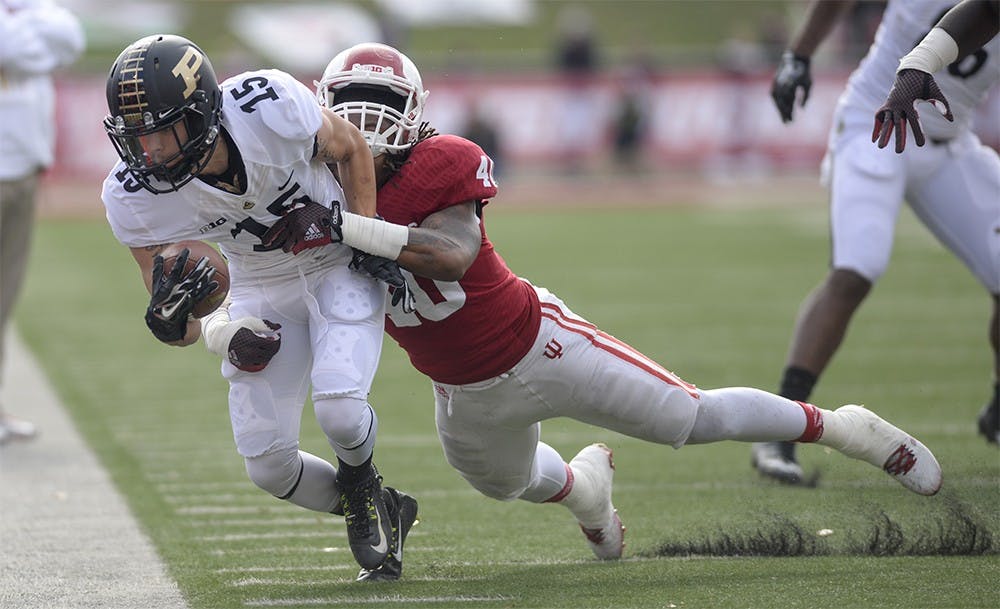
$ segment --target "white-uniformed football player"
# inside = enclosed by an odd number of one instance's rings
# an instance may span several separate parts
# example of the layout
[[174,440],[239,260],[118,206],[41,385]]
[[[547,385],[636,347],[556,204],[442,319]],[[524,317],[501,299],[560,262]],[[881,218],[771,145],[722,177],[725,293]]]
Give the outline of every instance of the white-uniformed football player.
[[[413,365],[431,379],[438,435],[448,462],[478,491],[494,499],[560,504],[576,518],[594,555],[601,559],[617,559],[623,555],[624,528],[612,502],[613,470],[611,448],[598,442],[585,447],[568,461],[541,439],[541,421],[563,416],[652,442],[676,447],[730,440],[790,440],[819,443],[880,468],[911,491],[928,495],[939,491],[941,468],[927,447],[868,410],[851,404],[832,411],[751,388],[737,387],[704,390],[687,383],[645,355],[578,316],[557,296],[514,275],[487,236],[486,209],[498,192],[490,158],[474,142],[452,135],[437,135],[420,122],[427,93],[414,63],[393,47],[368,42],[347,49],[332,59],[317,87],[322,103],[361,127],[375,154],[379,213],[387,222],[342,215],[343,242],[397,260],[412,279],[414,312],[393,304],[385,329],[407,353]],[[399,565],[388,559],[379,572]]]
[[[363,216],[375,215],[375,185],[372,155],[358,129],[316,104],[314,93],[285,73],[273,70],[247,72],[218,83],[208,57],[193,42],[174,35],[154,35],[130,44],[114,62],[107,84],[108,115],[104,126],[121,158],[104,182],[102,197],[114,236],[131,250],[152,296],[145,320],[156,338],[170,345],[187,346],[201,337],[201,324],[188,313],[211,286],[211,275],[201,263],[186,276],[163,272],[161,252],[167,244],[192,239],[215,242],[228,259],[231,282],[229,310],[236,319],[209,348],[224,356],[221,373],[230,382],[229,407],[235,441],[252,482],[275,496],[315,511],[345,513],[351,549],[362,568],[377,569],[387,556],[397,495],[382,489],[372,462],[378,420],[367,398],[380,356],[386,288],[373,277],[387,273],[385,261],[357,254],[340,242],[335,228],[314,218],[315,208],[328,209],[334,201]],[[300,417],[311,385],[317,420],[337,456],[339,467],[299,449]],[[339,184],[326,163],[337,165]]]
[[[976,108],[1000,80],[1000,39],[996,38],[935,74],[937,85],[951,103],[952,121],[935,111],[922,111],[921,118],[928,145],[892,154],[872,144],[872,119],[888,95],[901,59],[918,43],[956,2],[946,0],[890,0],[869,52],[851,76],[836,110],[823,167],[823,179],[830,189],[832,254],[829,274],[801,306],[781,382],[781,395],[797,400],[806,400],[843,340],[852,317],[888,265],[897,215],[904,200],[933,234],[965,264],[993,298],[993,313],[987,328],[995,366],[993,394],[980,416],[980,433],[996,443],[1000,369],[998,312],[1000,301],[1000,158],[970,130]],[[852,2],[815,2],[804,25],[784,55],[771,92],[784,121],[791,121],[798,90],[803,90],[802,105],[810,87],[809,58]],[[794,484],[805,480],[791,443],[766,443],[753,446],[753,461],[761,474]]]

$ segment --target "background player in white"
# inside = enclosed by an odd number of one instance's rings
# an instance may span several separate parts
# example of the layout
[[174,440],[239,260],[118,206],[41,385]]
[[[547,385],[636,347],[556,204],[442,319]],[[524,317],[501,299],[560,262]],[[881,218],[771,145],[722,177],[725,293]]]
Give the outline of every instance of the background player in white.
[[[893,86],[885,103],[876,113],[872,139],[881,149],[887,145],[894,129],[896,133],[896,151],[902,153],[906,144],[906,126],[910,124],[917,146],[923,146],[925,141],[919,121],[919,114],[915,106],[916,101],[940,102],[940,112],[953,121],[950,105],[934,78],[933,74],[978,52],[985,52],[982,48],[1000,32],[1000,0],[964,0],[948,12],[917,46],[900,61]],[[982,410],[978,419],[979,432],[990,442],[1000,444],[1000,370],[995,375],[993,397]],[[1000,328],[997,321],[997,307],[995,303],[994,315],[990,331],[990,341],[996,353],[1000,343]],[[996,214],[1000,217],[1000,191],[995,191]]]
[[[116,60],[108,77],[106,130],[121,158],[105,180],[102,196],[111,228],[119,241],[130,248],[152,297],[145,317],[157,339],[180,347],[196,342],[202,325],[188,314],[212,281],[202,264],[186,276],[162,271],[164,245],[192,238],[216,242],[229,261],[231,310],[239,321],[228,326],[223,348],[209,347],[228,355],[221,372],[230,383],[229,408],[236,445],[252,482],[273,495],[312,510],[345,514],[351,550],[362,567],[378,568],[387,556],[399,494],[384,492],[372,462],[378,420],[367,398],[380,355],[384,322],[384,287],[371,277],[351,270],[352,249],[331,242],[330,228],[303,214],[307,201],[321,207],[335,201],[365,216],[375,214],[375,185],[372,156],[358,129],[317,104],[311,91],[284,72],[264,70],[242,73],[219,85],[208,57],[192,41],[173,35],[153,35],[129,45]],[[310,385],[317,419],[336,455],[339,467],[299,449],[300,418]],[[339,184],[326,163],[339,167]]]
[[[40,174],[53,163],[55,142],[55,92],[52,79],[52,72],[73,63],[83,50],[85,42],[83,30],[77,18],[67,10],[48,0],[0,0],[0,139],[0,378],[3,373],[3,357],[6,330],[14,307],[20,295],[31,247],[36,201]],[[26,439],[36,436],[36,427],[32,422],[9,415],[0,404],[0,444],[10,439]]]
[[378,212],[388,223],[348,214],[332,216],[346,243],[398,261],[406,271],[417,310],[408,313],[395,304],[388,313],[387,332],[406,350],[414,366],[432,379],[438,432],[447,460],[480,492],[495,499],[561,503],[575,515],[596,557],[614,560],[622,555],[624,529],[612,503],[612,451],[602,443],[584,447],[568,464],[552,447],[540,441],[540,420],[563,416],[673,447],[724,440],[790,440],[818,442],[883,468],[911,491],[933,495],[941,484],[940,467],[925,446],[863,408],[848,405],[833,412],[750,388],[700,390],[570,311],[556,296],[514,275],[487,238],[483,210],[497,192],[490,158],[473,142],[451,135],[437,135],[419,121],[427,95],[415,65],[396,49],[378,44],[361,44],[332,59],[317,90],[323,104],[362,127],[375,155],[378,184]]
[[[869,52],[851,76],[836,110],[822,176],[830,190],[832,255],[828,274],[801,306],[781,381],[780,394],[795,400],[806,400],[843,340],[851,318],[889,263],[896,219],[904,199],[927,228],[971,270],[993,299],[993,314],[987,325],[996,374],[1000,375],[997,332],[1000,285],[1000,164],[996,152],[982,145],[970,128],[974,110],[1000,78],[1000,42],[996,39],[937,74],[937,83],[952,102],[954,123],[935,112],[925,114],[923,123],[930,145],[908,149],[900,155],[887,154],[871,144],[872,117],[885,100],[901,57],[912,49],[955,2],[936,0],[892,0],[888,4]],[[826,1],[812,4],[806,21],[784,55],[771,91],[783,121],[791,121],[798,90],[804,105],[810,88],[809,59],[852,2]],[[762,474],[793,484],[806,480],[795,456],[795,445],[788,443],[754,444],[751,460]],[[983,412],[997,411],[998,387],[994,383],[992,399]],[[989,433],[979,425],[989,441],[996,441],[996,432]]]

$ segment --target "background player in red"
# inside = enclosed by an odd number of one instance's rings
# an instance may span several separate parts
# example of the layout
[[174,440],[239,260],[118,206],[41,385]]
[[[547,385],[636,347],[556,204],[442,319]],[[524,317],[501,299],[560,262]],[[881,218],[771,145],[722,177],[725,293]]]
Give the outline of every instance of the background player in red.
[[448,461],[474,488],[494,499],[560,503],[573,513],[598,559],[615,559],[622,556],[624,528],[612,504],[613,452],[604,444],[587,445],[567,464],[554,448],[540,441],[540,420],[563,416],[653,442],[675,446],[728,440],[794,440],[820,443],[884,469],[906,487],[921,494],[934,494],[940,486],[942,473],[928,448],[866,409],[850,405],[831,412],[748,387],[702,391],[575,314],[555,295],[516,276],[495,250],[486,233],[483,208],[497,193],[491,159],[474,143],[453,135],[438,135],[419,121],[427,95],[415,65],[399,51],[380,44],[361,44],[333,58],[317,88],[321,103],[360,127],[375,155],[379,213],[386,222],[331,210],[331,223],[337,226],[345,244],[397,261],[407,277],[415,310],[407,312],[400,301],[389,309],[386,330],[406,351],[415,367],[433,380],[438,434]]

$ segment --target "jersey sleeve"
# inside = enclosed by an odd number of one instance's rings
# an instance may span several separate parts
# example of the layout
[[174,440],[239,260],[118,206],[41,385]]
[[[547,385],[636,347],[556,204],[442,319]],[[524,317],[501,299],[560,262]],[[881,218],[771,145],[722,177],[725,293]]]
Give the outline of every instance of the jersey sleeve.
[[417,168],[410,183],[419,184],[420,188],[414,195],[413,203],[431,211],[470,201],[485,201],[496,196],[498,189],[492,174],[493,161],[478,145],[461,137],[449,135],[440,135],[429,139],[417,146],[412,153],[420,157],[413,165]]
[[223,85],[225,100],[224,110],[238,116],[257,137],[271,158],[271,163],[279,166],[288,165],[301,160],[309,163],[313,155],[315,139],[322,123],[322,112],[313,92],[289,74],[278,70],[259,70],[238,75],[227,80]]
[[102,201],[105,207],[107,220],[116,239],[121,243],[129,247],[138,247],[152,244],[154,238],[150,230],[140,219],[140,214],[134,213],[129,213],[129,204],[130,192],[124,187],[122,181],[115,175],[126,169],[120,161],[104,181],[102,189]]

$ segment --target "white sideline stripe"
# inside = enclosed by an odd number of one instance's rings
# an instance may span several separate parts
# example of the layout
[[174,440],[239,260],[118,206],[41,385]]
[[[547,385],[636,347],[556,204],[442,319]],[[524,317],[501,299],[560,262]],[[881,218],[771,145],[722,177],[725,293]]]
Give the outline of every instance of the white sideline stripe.
[[254,607],[272,607],[306,605],[330,605],[400,603],[404,604],[457,602],[464,603],[489,603],[515,601],[517,597],[500,595],[492,596],[466,596],[406,597],[399,595],[379,596],[364,598],[349,598],[335,597],[313,598],[266,599],[245,601],[243,605]]
[[5,444],[0,452],[0,606],[13,608],[82,609],[188,608],[174,581],[169,578],[149,539],[144,535],[105,470],[77,432],[35,359],[13,330],[8,335],[3,403],[7,409],[38,424],[41,434],[31,442]]

